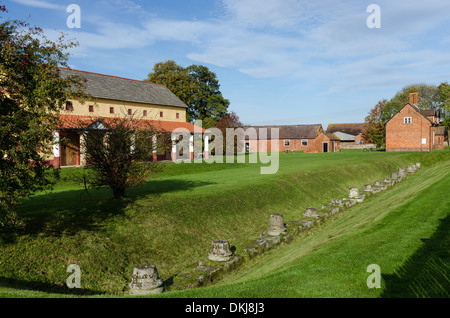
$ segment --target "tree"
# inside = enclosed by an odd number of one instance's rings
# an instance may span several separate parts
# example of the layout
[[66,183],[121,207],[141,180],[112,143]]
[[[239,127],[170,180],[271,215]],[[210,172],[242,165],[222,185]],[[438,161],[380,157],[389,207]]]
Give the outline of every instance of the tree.
[[189,108],[190,117],[194,119],[201,119],[204,123],[204,127],[207,128],[214,126],[215,122],[227,114],[227,110],[229,105],[229,101],[223,97],[220,91],[220,86],[215,74],[206,67],[201,65],[190,65],[187,69],[194,87],[192,99]]
[[164,150],[169,148],[170,135],[168,139],[164,132],[158,131],[156,127],[151,126],[147,121],[136,119],[132,116],[126,116],[116,117],[102,123],[105,129],[99,130],[91,130],[87,129],[83,131],[83,139],[82,148],[84,148],[84,153],[86,162],[85,169],[90,171],[83,176],[85,183],[92,187],[99,188],[105,186],[109,186],[113,193],[115,199],[119,199],[125,195],[125,190],[130,187],[137,186],[147,182],[151,175],[158,167],[156,162],[152,162],[153,149]]
[[385,107],[384,114],[385,117],[390,118],[403,107],[403,106],[409,102],[409,93],[419,93],[419,105],[416,105],[421,109],[427,109],[440,108],[441,105],[438,86],[433,85],[429,85],[422,83],[418,84],[413,84],[406,86],[401,90],[395,94],[395,96],[388,101]]
[[[76,44],[66,40],[62,37],[55,43],[46,39],[41,29],[16,20],[7,20],[0,24],[0,164],[0,230],[22,225],[14,212],[14,206],[18,204],[20,199],[33,194],[38,191],[50,188],[58,175],[56,170],[46,161],[53,142],[53,131],[57,125],[59,111],[68,99],[84,97],[81,78],[71,77],[63,79],[59,75],[58,66],[67,66],[68,54],[64,52]],[[5,12],[5,7],[1,6],[0,11]]]
[[370,143],[376,143],[378,147],[383,147],[385,144],[385,138],[386,134],[385,130],[386,114],[387,114],[386,109],[387,100],[384,99],[378,102],[375,106],[369,113],[365,119],[364,131],[362,136],[365,142]]
[[441,103],[441,116],[443,119],[442,124],[446,127],[447,133],[447,138],[449,138],[450,130],[450,86],[447,82],[443,82],[445,83],[441,83],[438,87],[439,95],[439,100]]
[[[187,69],[182,67],[177,64],[173,60],[169,60],[165,62],[159,62],[155,64],[153,68],[153,72],[149,73],[146,81],[165,85],[169,90],[173,92],[176,96],[188,106],[193,103],[193,98],[194,84],[191,79]],[[191,121],[190,113],[188,110],[188,121]]]
[[[243,128],[244,126],[243,124],[236,113],[232,111],[231,113],[228,113],[221,118],[215,123],[215,127],[222,131],[222,136],[225,140],[226,136],[226,129],[229,128]],[[234,145],[234,153],[236,153],[244,151],[246,149],[239,149],[241,148],[239,144],[236,136],[235,135],[235,140],[233,141]],[[222,139],[223,145],[223,153],[226,153],[226,144]]]
[[211,127],[216,121],[226,114],[229,105],[229,101],[223,97],[220,91],[220,85],[215,73],[209,70],[206,66],[198,65],[192,65],[186,68],[178,65],[172,60],[156,63],[153,68],[153,72],[149,73],[146,81],[163,84],[167,87],[182,101],[188,106],[187,115],[187,119],[190,123],[196,120],[202,120],[205,128]]

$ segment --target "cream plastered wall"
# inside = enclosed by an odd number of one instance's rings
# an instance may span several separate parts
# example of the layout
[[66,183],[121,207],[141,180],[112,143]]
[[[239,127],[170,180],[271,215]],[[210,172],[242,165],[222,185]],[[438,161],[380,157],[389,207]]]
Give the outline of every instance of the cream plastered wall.
[[[167,121],[182,122],[186,122],[186,108],[178,107],[147,104],[122,101],[102,99],[96,99],[95,102],[91,101],[87,101],[82,104],[78,101],[71,101],[73,110],[71,111],[62,110],[60,114],[73,115],[95,116],[108,117],[116,117],[121,115],[128,114],[128,109],[131,109],[132,113],[135,114],[135,118],[140,118],[145,119]],[[110,107],[114,107],[114,114],[110,114]],[[92,105],[94,110],[93,112],[89,112],[89,106]],[[147,110],[147,116],[143,117],[144,110]],[[177,114],[179,114],[179,118],[177,118]],[[161,118],[161,111],[163,115]]]

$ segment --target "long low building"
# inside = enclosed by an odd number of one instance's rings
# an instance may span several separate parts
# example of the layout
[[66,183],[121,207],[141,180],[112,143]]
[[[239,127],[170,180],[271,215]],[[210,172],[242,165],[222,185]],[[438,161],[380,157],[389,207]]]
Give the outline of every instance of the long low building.
[[[339,152],[340,150],[340,139],[334,135],[324,132],[321,124],[316,124],[312,125],[289,125],[267,126],[247,126],[246,129],[253,127],[257,134],[248,134],[245,138],[245,148],[246,152],[261,152],[260,145],[262,142],[267,148],[263,151],[269,151],[272,149],[276,149],[281,152],[286,151],[302,151],[306,153]],[[271,129],[278,129],[278,138],[273,138],[271,135]],[[261,134],[260,129],[267,133]],[[277,143],[274,145],[271,143]]]
[[[146,122],[162,131],[171,132],[177,128],[184,128],[194,133],[194,125],[186,121],[187,106],[172,92],[164,85],[114,76],[64,68],[60,68],[60,77],[66,77],[73,75],[79,76],[85,79],[85,92],[94,98],[93,100],[82,103],[76,100],[71,100],[66,103],[65,108],[60,114],[61,124],[54,132],[54,138],[56,142],[53,147],[53,155],[49,160],[55,167],[83,165],[82,132],[87,129],[98,129],[111,118],[132,115],[139,120]],[[153,156],[154,160],[171,158],[170,150],[160,153],[156,151]],[[69,141],[64,143],[58,142],[62,140]]]

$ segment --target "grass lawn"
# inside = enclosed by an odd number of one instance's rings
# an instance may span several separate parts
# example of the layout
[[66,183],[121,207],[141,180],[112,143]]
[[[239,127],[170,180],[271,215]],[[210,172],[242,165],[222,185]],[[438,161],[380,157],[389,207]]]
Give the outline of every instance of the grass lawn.
[[[337,216],[322,226],[296,239],[290,245],[282,246],[247,263],[216,286],[163,294],[163,297],[324,297],[331,296],[368,297],[408,295],[404,288],[397,289],[399,282],[419,268],[416,263],[428,258],[427,244],[440,251],[436,240],[446,239],[445,222],[439,227],[439,220],[448,217],[449,201],[445,197],[449,184],[450,151],[427,153],[397,153],[346,151],[339,153],[317,154],[281,154],[278,174],[260,175],[260,164],[168,164],[155,179],[144,186],[127,190],[127,198],[120,202],[113,200],[109,189],[84,191],[81,187],[67,179],[70,175],[78,173],[79,169],[62,169],[62,179],[52,193],[40,193],[23,202],[17,211],[27,224],[26,230],[13,237],[4,237],[0,247],[0,297],[40,297],[92,295],[126,295],[133,268],[145,264],[155,264],[162,278],[167,279],[194,266],[206,257],[212,240],[228,240],[239,251],[246,240],[256,237],[267,228],[270,213],[283,213],[286,221],[301,219],[302,212],[309,207],[319,208],[333,197],[347,197],[349,187],[359,187],[383,178],[407,164],[421,162],[424,169],[404,183]],[[365,268],[372,263],[380,265],[383,275],[383,289],[367,291]],[[82,290],[69,290],[65,285],[68,274],[65,269],[71,264],[79,265],[82,272]],[[441,261],[448,268],[448,258],[434,258],[438,272]],[[420,238],[430,239],[424,244]]]

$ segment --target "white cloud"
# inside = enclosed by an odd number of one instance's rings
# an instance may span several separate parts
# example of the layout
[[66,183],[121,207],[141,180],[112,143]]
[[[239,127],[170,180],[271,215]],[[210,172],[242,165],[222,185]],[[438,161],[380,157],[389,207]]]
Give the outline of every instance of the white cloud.
[[[374,85],[390,73],[392,78],[398,79],[419,69],[425,72],[426,68],[423,62],[440,60],[445,65],[449,65],[445,50],[427,54],[420,46],[421,41],[426,42],[428,34],[448,23],[449,19],[446,13],[450,8],[448,1],[431,0],[427,1],[411,0],[407,7],[380,0],[382,29],[369,29],[366,24],[367,17],[366,6],[357,1],[344,3],[331,0],[318,1],[282,0],[223,0],[222,7],[225,11],[214,18],[210,17],[202,20],[184,20],[156,18],[152,16],[145,19],[139,16],[139,20],[132,24],[120,23],[99,19],[89,20],[96,25],[95,31],[74,30],[69,32],[80,42],[81,51],[104,49],[127,49],[151,47],[157,49],[161,42],[178,42],[188,58],[196,62],[237,69],[241,72],[256,78],[283,77],[297,78],[306,76],[314,81],[322,80],[329,85],[328,94],[346,89]],[[134,11],[141,9],[134,1],[127,1],[127,7]],[[33,0],[14,0],[25,3],[51,4],[49,2]],[[435,69],[436,65],[431,62],[426,66]]]
[[45,9],[62,10],[66,10],[66,6],[64,6],[47,1],[41,0],[11,0],[14,2],[24,5],[34,7]]
[[228,15],[231,20],[240,24],[255,27],[267,27],[282,28],[291,27],[298,24],[298,22],[301,18],[305,7],[303,1],[293,0],[264,0],[264,2],[257,0],[223,0],[224,8],[228,11]]

